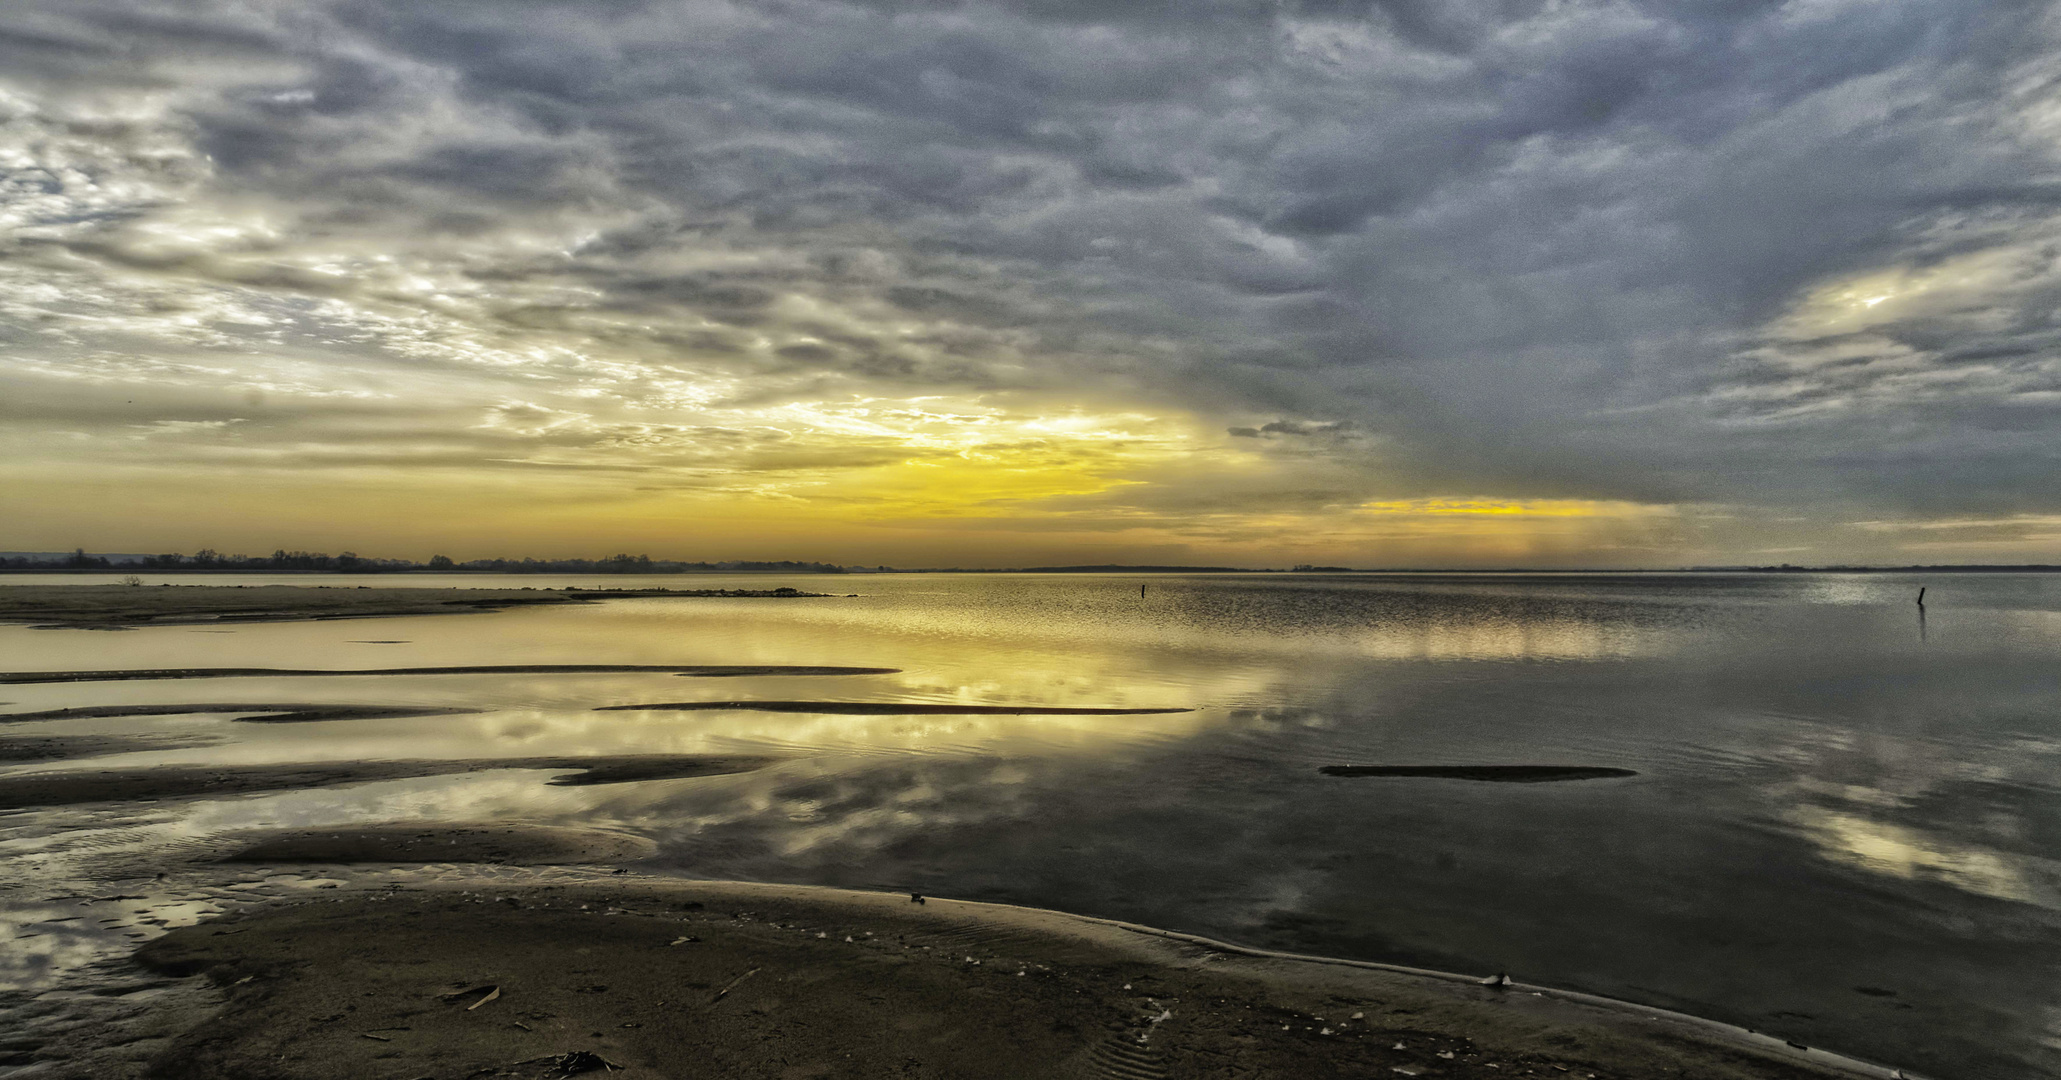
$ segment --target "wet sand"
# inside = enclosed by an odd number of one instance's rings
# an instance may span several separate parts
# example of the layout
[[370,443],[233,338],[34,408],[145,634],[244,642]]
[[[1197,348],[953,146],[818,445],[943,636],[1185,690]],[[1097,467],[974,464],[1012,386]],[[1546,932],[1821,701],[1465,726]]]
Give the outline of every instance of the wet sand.
[[605,830],[513,824],[454,825],[444,821],[319,829],[261,830],[213,838],[235,848],[217,861],[232,863],[400,864],[421,863],[485,863],[505,865],[552,865],[612,863],[650,858],[658,846],[648,839]]
[[562,674],[652,672],[704,678],[771,676],[830,676],[899,673],[896,668],[804,665],[608,665],[586,664],[521,664],[353,669],[213,668],[138,669],[0,672],[0,685],[117,681],[143,681],[259,677],[320,677],[483,674]]
[[767,757],[694,757],[671,755],[625,755],[621,756],[301,763],[251,766],[199,766],[173,765],[111,769],[81,769],[0,776],[0,809],[223,796],[499,769],[559,770],[568,774],[549,781],[556,786],[571,786],[729,774],[758,770],[780,759]]
[[504,882],[350,896],[232,916],[174,931],[140,950],[141,963],[168,976],[205,974],[227,1005],[159,1053],[150,1075],[166,1078],[552,1077],[621,1069],[627,1077],[899,1077],[1312,1078],[1393,1076],[1781,1080],[1888,1073],[1838,1068],[1837,1059],[1698,1021],[1511,986],[1256,953],[1109,923],[1004,906],[812,888],[625,877],[608,883],[511,887]]
[[1376,777],[1435,778],[1507,783],[1534,783],[1636,777],[1635,770],[1606,767],[1539,765],[1417,766],[1335,765],[1320,767],[1318,771],[1324,775],[1346,777]]
[[1126,708],[969,705],[924,703],[768,700],[739,700],[614,705],[597,707],[594,711],[749,711],[783,713],[871,715],[1037,715],[1102,716],[1168,714],[1193,712],[1192,708]]
[[608,599],[660,597],[677,598],[713,597],[786,599],[830,597],[788,588],[768,590],[706,589],[480,589],[349,586],[248,586],[0,585],[0,621],[27,622],[49,629],[123,629],[141,625],[272,621],[466,613],[520,606],[597,602]]
[[66,760],[122,753],[179,749],[210,744],[210,739],[173,736],[113,735],[88,736],[46,736],[0,737],[0,765]]
[[229,703],[196,703],[173,705],[123,705],[78,707],[0,714],[0,724],[96,718],[170,716],[217,714],[230,715],[238,722],[265,723],[311,722],[353,719],[409,718],[433,716],[475,714],[481,710],[456,707],[365,706],[323,704]]

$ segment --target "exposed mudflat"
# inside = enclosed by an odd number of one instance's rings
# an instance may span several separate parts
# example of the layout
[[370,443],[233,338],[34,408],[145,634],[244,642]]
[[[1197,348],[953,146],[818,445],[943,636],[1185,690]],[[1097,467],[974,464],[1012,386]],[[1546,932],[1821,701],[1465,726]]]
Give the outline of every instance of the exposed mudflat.
[[218,838],[223,842],[243,844],[218,861],[247,863],[386,864],[467,862],[512,865],[553,865],[620,862],[647,858],[657,851],[655,842],[609,830],[514,824],[455,825],[443,822],[401,823],[366,826],[312,829],[263,830]]
[[173,736],[129,735],[79,735],[75,736],[0,736],[0,765],[85,758],[112,754],[177,749],[209,744],[210,739]]
[[1124,708],[969,705],[934,703],[781,700],[739,700],[614,705],[598,707],[595,711],[755,711],[760,712],[870,715],[1057,715],[1074,716],[1170,714],[1192,712],[1190,708]]
[[672,755],[630,755],[622,756],[296,763],[246,766],[204,766],[172,765],[107,769],[79,769],[0,776],[0,809],[197,797],[216,797],[249,793],[314,788],[361,782],[501,769],[559,770],[568,773],[549,782],[558,786],[569,786],[740,773],[762,768],[780,759],[765,757],[696,757]]
[[1324,775],[1347,777],[1403,777],[1436,778],[1505,783],[1534,783],[1619,778],[1638,775],[1634,770],[1605,767],[1536,765],[1415,766],[1332,765],[1319,768]]
[[239,722],[280,723],[359,719],[406,718],[427,716],[473,714],[480,710],[457,707],[366,706],[362,705],[249,703],[195,703],[172,705],[121,705],[78,707],[15,713],[0,714],[0,724],[92,718],[169,716],[216,714],[232,715]]
[[0,684],[33,684],[112,681],[145,681],[217,678],[278,677],[403,676],[424,675],[630,673],[639,672],[668,673],[688,677],[829,676],[897,673],[895,668],[804,665],[608,665],[586,664],[524,664],[348,669],[305,669],[241,667],[0,672]]

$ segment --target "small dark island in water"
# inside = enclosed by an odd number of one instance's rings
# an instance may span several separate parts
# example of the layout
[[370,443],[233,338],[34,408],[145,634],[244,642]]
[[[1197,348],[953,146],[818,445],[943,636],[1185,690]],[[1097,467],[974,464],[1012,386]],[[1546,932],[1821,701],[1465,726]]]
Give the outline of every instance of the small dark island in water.
[[1329,765],[1318,770],[1325,775],[1349,777],[1403,777],[1436,778],[1509,783],[1532,783],[1630,777],[1637,775],[1636,771],[1619,768],[1582,766],[1526,765],[1416,766],[1350,765]]

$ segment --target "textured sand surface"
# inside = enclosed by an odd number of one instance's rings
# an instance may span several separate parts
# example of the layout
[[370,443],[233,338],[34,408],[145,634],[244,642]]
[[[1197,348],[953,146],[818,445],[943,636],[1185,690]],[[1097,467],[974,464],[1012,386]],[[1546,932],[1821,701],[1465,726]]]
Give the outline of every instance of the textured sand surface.
[[163,1078],[549,1077],[619,1069],[628,1077],[1102,1077],[1142,1080],[1165,1077],[1361,1077],[1794,1078],[1855,1075],[1777,1043],[1762,1045],[1698,1022],[1385,970],[1249,955],[1045,912],[934,899],[804,888],[626,878],[620,884],[408,891],[273,909],[175,931],[144,948],[139,958],[166,975],[205,974],[229,996],[221,1013],[182,1036],[153,1066]]

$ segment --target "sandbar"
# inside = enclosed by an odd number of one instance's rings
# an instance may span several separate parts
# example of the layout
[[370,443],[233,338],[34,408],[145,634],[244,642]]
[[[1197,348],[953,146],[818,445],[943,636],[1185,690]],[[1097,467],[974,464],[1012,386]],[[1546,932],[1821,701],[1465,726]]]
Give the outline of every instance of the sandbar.
[[1638,774],[1633,770],[1608,767],[1539,765],[1402,766],[1355,765],[1329,765],[1318,770],[1325,775],[1347,777],[1375,777],[1434,778],[1506,783],[1536,783],[1632,777]]
[[0,714],[0,724],[5,724],[90,718],[165,716],[217,714],[231,715],[238,722],[261,723],[292,723],[355,719],[407,718],[478,713],[477,709],[454,707],[374,706],[323,704],[205,703],[170,705],[131,705],[87,706]]
[[245,586],[195,585],[130,586],[116,585],[38,585],[0,586],[0,621],[32,623],[47,629],[122,629],[145,625],[299,620],[469,613],[521,606],[585,603],[628,598],[750,598],[781,599],[826,598],[832,595],[782,588],[767,590],[725,589],[488,589],[267,585]]
[[741,701],[707,701],[600,706],[593,711],[741,711],[867,715],[1143,715],[1193,712],[1192,708],[1126,708],[970,705],[930,703],[770,700],[745,700]]
[[802,887],[654,879],[639,875],[589,884],[515,886],[488,880],[266,908],[173,931],[139,951],[142,964],[168,976],[204,975],[226,1002],[216,1014],[179,1036],[150,1067],[163,1080],[258,1076],[316,1080],[593,1076],[827,1078],[1268,1078],[1423,1077],[1770,1080],[1889,1074],[1710,1023],[1517,984],[1498,988],[1429,973],[1255,952],[1141,928],[1001,905]]
[[122,753],[178,749],[206,745],[213,740],[186,737],[145,735],[78,735],[74,736],[18,736],[0,737],[0,765],[94,757]]
[[374,669],[305,669],[234,667],[0,672],[0,684],[32,684],[111,681],[141,681],[259,677],[426,676],[462,674],[568,674],[653,672],[705,678],[768,676],[835,676],[898,673],[896,668],[805,665],[631,665],[609,664],[524,664],[378,668]]
[[232,863],[321,863],[336,864],[483,863],[509,865],[554,865],[621,862],[650,858],[658,846],[646,838],[599,829],[516,824],[455,825],[441,821],[311,829],[258,830],[213,838],[216,842],[233,845],[233,850],[216,861]]
[[237,766],[168,765],[109,769],[80,769],[0,775],[0,809],[200,797],[216,797],[498,769],[558,770],[567,774],[549,781],[558,787],[730,774],[758,770],[781,759],[770,757],[700,757],[673,755],[621,755],[584,757],[328,762]]

